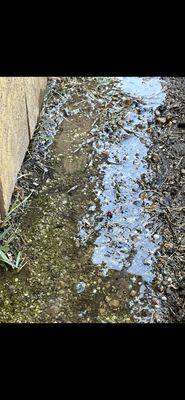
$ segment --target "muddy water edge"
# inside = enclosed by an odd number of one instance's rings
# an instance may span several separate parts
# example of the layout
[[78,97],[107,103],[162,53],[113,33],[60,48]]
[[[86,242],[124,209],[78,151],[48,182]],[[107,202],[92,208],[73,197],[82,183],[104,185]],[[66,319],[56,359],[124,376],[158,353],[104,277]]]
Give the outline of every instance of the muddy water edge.
[[[19,175],[13,199],[21,200],[32,190],[33,194],[25,205],[12,214],[11,226],[16,228],[16,234],[10,242],[12,255],[21,249],[27,262],[20,272],[6,270],[1,265],[0,296],[0,322],[112,322],[165,322],[173,320],[174,302],[178,303],[176,296],[178,289],[177,280],[182,281],[183,245],[183,235],[175,230],[175,217],[171,208],[176,209],[183,226],[183,154],[178,159],[177,154],[175,133],[183,153],[183,135],[175,131],[177,122],[174,105],[177,100],[174,96],[176,83],[173,79],[143,78],[89,78],[85,78],[61,78],[49,80],[40,121]],[[171,139],[176,146],[172,155]],[[183,311],[183,303],[181,299],[180,307]],[[184,319],[181,311],[179,318]],[[179,255],[177,248],[182,250]]]

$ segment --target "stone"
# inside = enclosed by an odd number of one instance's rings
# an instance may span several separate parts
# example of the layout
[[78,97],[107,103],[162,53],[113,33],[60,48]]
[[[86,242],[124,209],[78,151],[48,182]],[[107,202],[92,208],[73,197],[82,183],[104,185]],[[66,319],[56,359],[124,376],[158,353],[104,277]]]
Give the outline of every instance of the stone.
[[131,296],[134,297],[136,296],[137,292],[134,290],[133,289],[130,293]]
[[77,285],[76,283],[76,290],[78,294],[82,293],[85,289],[86,287],[86,283],[84,281],[80,281]]
[[162,124],[165,124],[166,122],[166,117],[160,117],[162,118],[158,117],[157,119],[157,123],[158,122]]
[[107,311],[103,308],[101,308],[100,307],[99,312],[101,315],[105,313],[103,312]]
[[120,303],[119,300],[111,300],[109,303],[110,307],[117,308],[118,308]]
[[158,117],[160,117],[161,114],[159,110],[155,110],[155,115]]
[[60,310],[59,306],[55,305],[52,305],[48,310],[49,315],[52,317],[56,317]]

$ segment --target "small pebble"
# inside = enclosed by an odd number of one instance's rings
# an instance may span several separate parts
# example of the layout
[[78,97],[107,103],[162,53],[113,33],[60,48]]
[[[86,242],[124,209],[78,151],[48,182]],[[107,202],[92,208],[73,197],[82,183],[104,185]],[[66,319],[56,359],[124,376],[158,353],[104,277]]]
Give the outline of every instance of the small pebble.
[[100,308],[99,310],[100,314],[102,314],[106,311],[105,310],[104,308]]
[[159,307],[160,301],[157,299],[153,299],[152,302],[152,304]]
[[131,296],[134,297],[136,296],[137,292],[134,290],[133,289],[130,293]]
[[117,308],[118,307],[120,302],[117,300],[111,300],[109,304],[111,307]]
[[82,281],[80,282],[76,285],[76,290],[78,294],[83,292],[85,290],[86,284],[86,283]]
[[54,305],[52,305],[48,311],[51,316],[52,317],[56,317],[59,311],[59,307]]
[[154,234],[153,237],[156,241],[157,240],[161,237],[157,234]]

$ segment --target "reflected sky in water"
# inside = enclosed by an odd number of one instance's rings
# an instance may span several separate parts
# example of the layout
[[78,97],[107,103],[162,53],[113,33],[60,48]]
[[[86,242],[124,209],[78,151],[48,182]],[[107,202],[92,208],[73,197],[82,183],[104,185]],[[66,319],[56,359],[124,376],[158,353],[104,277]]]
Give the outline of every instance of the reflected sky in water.
[[[138,103],[131,105],[125,118],[123,128],[119,131],[119,135],[115,135],[115,140],[109,140],[109,135],[105,132],[100,134],[98,140],[94,143],[94,147],[99,154],[106,150],[108,155],[107,160],[100,165],[99,171],[102,177],[102,182],[97,189],[97,196],[99,200],[102,216],[102,220],[94,226],[98,235],[95,241],[92,262],[96,265],[102,265],[105,272],[110,269],[121,270],[124,268],[129,272],[133,274],[140,275],[144,281],[149,282],[153,280],[152,265],[155,259],[154,254],[158,247],[160,242],[160,237],[156,234],[153,238],[153,234],[150,224],[150,214],[145,211],[145,206],[151,204],[147,197],[145,199],[141,198],[141,188],[138,183],[143,174],[148,175],[147,163],[145,159],[151,142],[147,130],[149,121],[151,122],[153,118],[153,111],[162,103],[165,98],[161,83],[159,78],[118,78],[117,82],[123,95],[128,94],[133,97],[141,98],[138,111]],[[81,230],[81,238],[85,232]]]

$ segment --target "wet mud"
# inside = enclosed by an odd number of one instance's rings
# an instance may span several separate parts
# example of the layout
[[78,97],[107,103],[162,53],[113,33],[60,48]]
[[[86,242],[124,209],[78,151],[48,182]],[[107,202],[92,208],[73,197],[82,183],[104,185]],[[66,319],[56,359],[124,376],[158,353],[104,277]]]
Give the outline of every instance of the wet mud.
[[[22,249],[27,264],[19,272],[2,269],[0,284],[0,322],[49,322],[100,323],[167,322],[172,320],[173,307],[164,289],[164,257],[163,250],[172,251],[173,242],[165,238],[164,232],[166,228],[163,212],[172,205],[168,193],[159,192],[159,188],[165,181],[169,166],[162,162],[165,169],[161,176],[160,163],[164,158],[156,146],[161,146],[160,137],[165,137],[165,129],[170,130],[176,123],[172,117],[164,116],[171,83],[169,79],[151,78],[59,78],[50,80],[40,121],[21,170],[17,188],[18,196],[24,196],[32,190],[33,194],[25,207],[12,214],[12,223],[16,228],[16,235],[13,239],[13,249]],[[168,215],[166,238],[171,234],[174,239],[173,226],[171,229]],[[173,280],[170,273],[166,273],[166,280],[169,291]],[[169,203],[164,203],[163,194]]]

